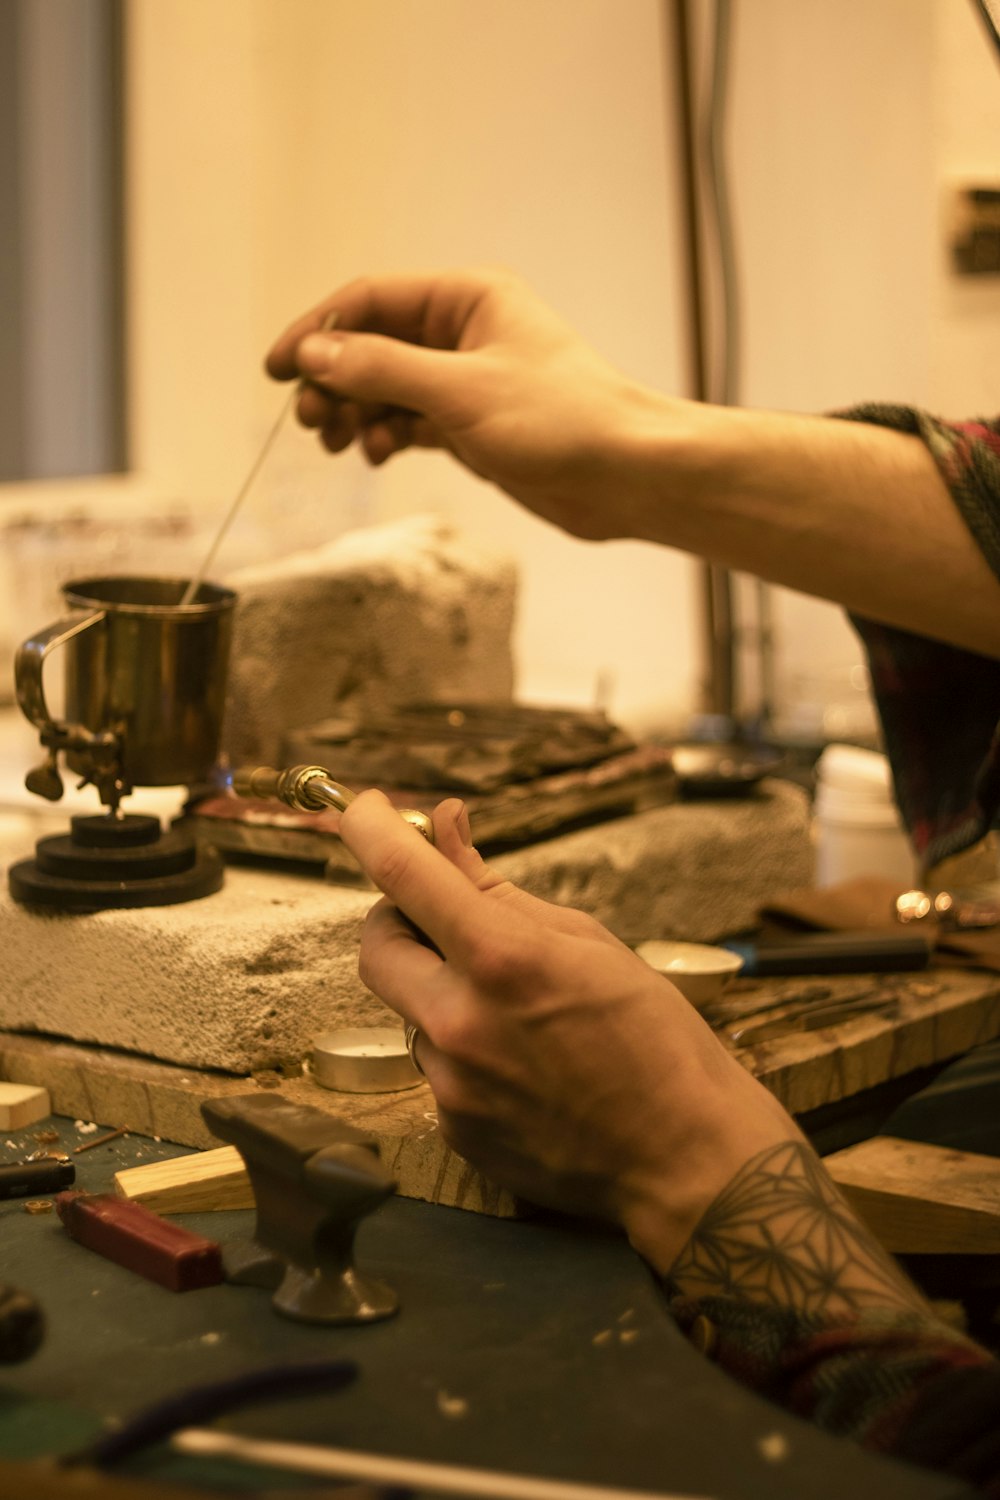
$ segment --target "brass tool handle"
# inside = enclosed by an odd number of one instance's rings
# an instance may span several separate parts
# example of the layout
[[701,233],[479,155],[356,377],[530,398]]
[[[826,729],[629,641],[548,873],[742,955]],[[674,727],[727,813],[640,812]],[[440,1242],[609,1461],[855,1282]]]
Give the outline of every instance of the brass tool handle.
[[119,751],[119,737],[113,730],[94,732],[83,726],[54,718],[47,705],[43,684],[43,666],[50,652],[106,618],[106,611],[101,609],[77,609],[33,635],[19,646],[15,658],[15,684],[17,700],[23,714],[39,730],[42,743],[48,753],[45,762],[27,773],[25,784],[30,791],[51,801],[58,801],[63,793],[63,783],[58,769],[57,752],[86,750],[94,756],[97,767],[106,773],[112,766]]
[[74,610],[74,611],[36,634],[21,644],[17,651],[15,661],[15,681],[17,701],[25,717],[44,733],[57,740],[66,726],[53,718],[46,704],[42,681],[42,669],[44,661],[50,652],[84,630],[103,621],[106,610]]
[[332,779],[325,767],[304,765],[278,771],[268,767],[238,770],[233,775],[233,790],[241,797],[281,801],[298,811],[316,812],[329,805],[343,811],[353,799],[355,794]]
[[[333,807],[343,812],[357,794],[334,780],[326,768],[314,765],[302,765],[279,771],[268,767],[246,768],[234,772],[232,782],[234,793],[243,798],[281,801],[299,812],[319,812],[325,807]],[[412,809],[399,809],[400,816],[433,844],[434,838],[432,821],[426,813]]]

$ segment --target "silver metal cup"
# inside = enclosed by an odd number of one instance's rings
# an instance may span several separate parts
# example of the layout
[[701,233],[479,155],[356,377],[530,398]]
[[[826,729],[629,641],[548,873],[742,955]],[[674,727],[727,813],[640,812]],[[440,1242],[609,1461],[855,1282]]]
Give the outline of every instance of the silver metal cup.
[[[68,582],[62,590],[69,611],[20,645],[15,662],[16,699],[27,718],[37,727],[48,758],[25,778],[30,791],[57,801],[63,789],[56,756],[62,751],[69,768],[97,787],[102,801],[113,809],[136,786],[195,785],[208,779],[218,757],[236,593],[220,586],[203,582],[191,604],[181,605],[187,580],[155,577],[115,576]],[[43,687],[43,662],[60,645],[65,651],[65,718],[55,719],[47,707]]]

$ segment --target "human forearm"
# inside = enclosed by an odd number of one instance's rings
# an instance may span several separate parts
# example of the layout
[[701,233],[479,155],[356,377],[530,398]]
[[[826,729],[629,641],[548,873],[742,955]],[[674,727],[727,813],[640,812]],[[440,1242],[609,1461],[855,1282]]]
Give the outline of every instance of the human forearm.
[[[269,368],[279,378],[305,377],[299,415],[335,451],[356,440],[376,464],[409,445],[443,447],[535,513],[586,539],[636,538],[657,541],[839,603],[855,612],[984,653],[1000,655],[999,586],[922,437],[870,423],[713,407],[658,394],[628,379],[603,360],[513,276],[491,271],[365,279],[342,288],[292,325],[270,351]],[[985,443],[990,514],[1000,513],[1000,450]],[[338,315],[336,331],[320,332],[331,311]]]
[[636,534],[838,603],[855,612],[990,655],[1000,655],[1000,584],[973,538],[926,443],[910,433],[835,419],[701,406],[651,395],[620,410],[617,432],[608,437],[632,498],[628,513]]
[[1000,1440],[993,1439],[1000,1402],[1000,1368],[987,1352],[941,1320],[851,1212],[805,1141],[789,1141],[749,1159],[711,1206],[666,1276],[673,1315],[695,1345],[729,1374],[798,1415],[866,1447],[959,1475],[994,1494],[1000,1493]]
[[876,1307],[928,1313],[927,1304],[895,1263],[851,1211],[808,1144],[799,1137],[766,1148],[746,1162],[710,1206],[670,1268],[666,1278],[674,1291],[687,1297],[732,1297],[758,1305],[837,1317]]

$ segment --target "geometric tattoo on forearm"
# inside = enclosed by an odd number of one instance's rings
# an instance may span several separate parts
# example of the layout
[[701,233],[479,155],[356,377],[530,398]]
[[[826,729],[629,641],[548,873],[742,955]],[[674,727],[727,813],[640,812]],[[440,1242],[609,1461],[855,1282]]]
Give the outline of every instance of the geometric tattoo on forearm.
[[675,1292],[688,1296],[728,1296],[774,1306],[825,1314],[890,1306],[926,1312],[928,1305],[868,1230],[855,1217],[807,1144],[792,1140],[768,1148],[747,1163],[709,1207],[666,1278]]

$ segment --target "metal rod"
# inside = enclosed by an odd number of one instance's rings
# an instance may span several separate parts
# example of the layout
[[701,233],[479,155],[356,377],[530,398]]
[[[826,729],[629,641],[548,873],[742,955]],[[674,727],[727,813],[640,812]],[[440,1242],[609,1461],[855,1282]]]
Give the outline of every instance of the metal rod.
[[[284,402],[277,418],[252,464],[248,473],[224,517],[198,570],[189,581],[180,602],[183,607],[189,605],[194,601],[221,544],[252,486],[297,400],[300,387],[296,384]],[[321,325],[321,331],[330,331],[335,325],[338,316],[336,312],[329,312]]]
[[[699,190],[699,155],[695,129],[696,102],[693,75],[693,43],[689,0],[669,0],[671,52],[677,101],[676,129],[679,146],[685,256],[684,268],[687,284],[688,347],[691,393],[696,402],[711,400],[708,351],[707,296],[701,197]],[[732,580],[727,568],[703,561],[699,566],[702,612],[702,640],[706,677],[703,692],[703,710],[732,723],[737,699]]]
[[[174,1433],[171,1444],[182,1453],[231,1458],[247,1463],[281,1468],[332,1478],[354,1479],[380,1485],[410,1487],[430,1492],[492,1500],[653,1500],[650,1492],[510,1473],[291,1442],[261,1440],[208,1429],[187,1428]],[[691,1500],[686,1497],[659,1492],[656,1500]]]

